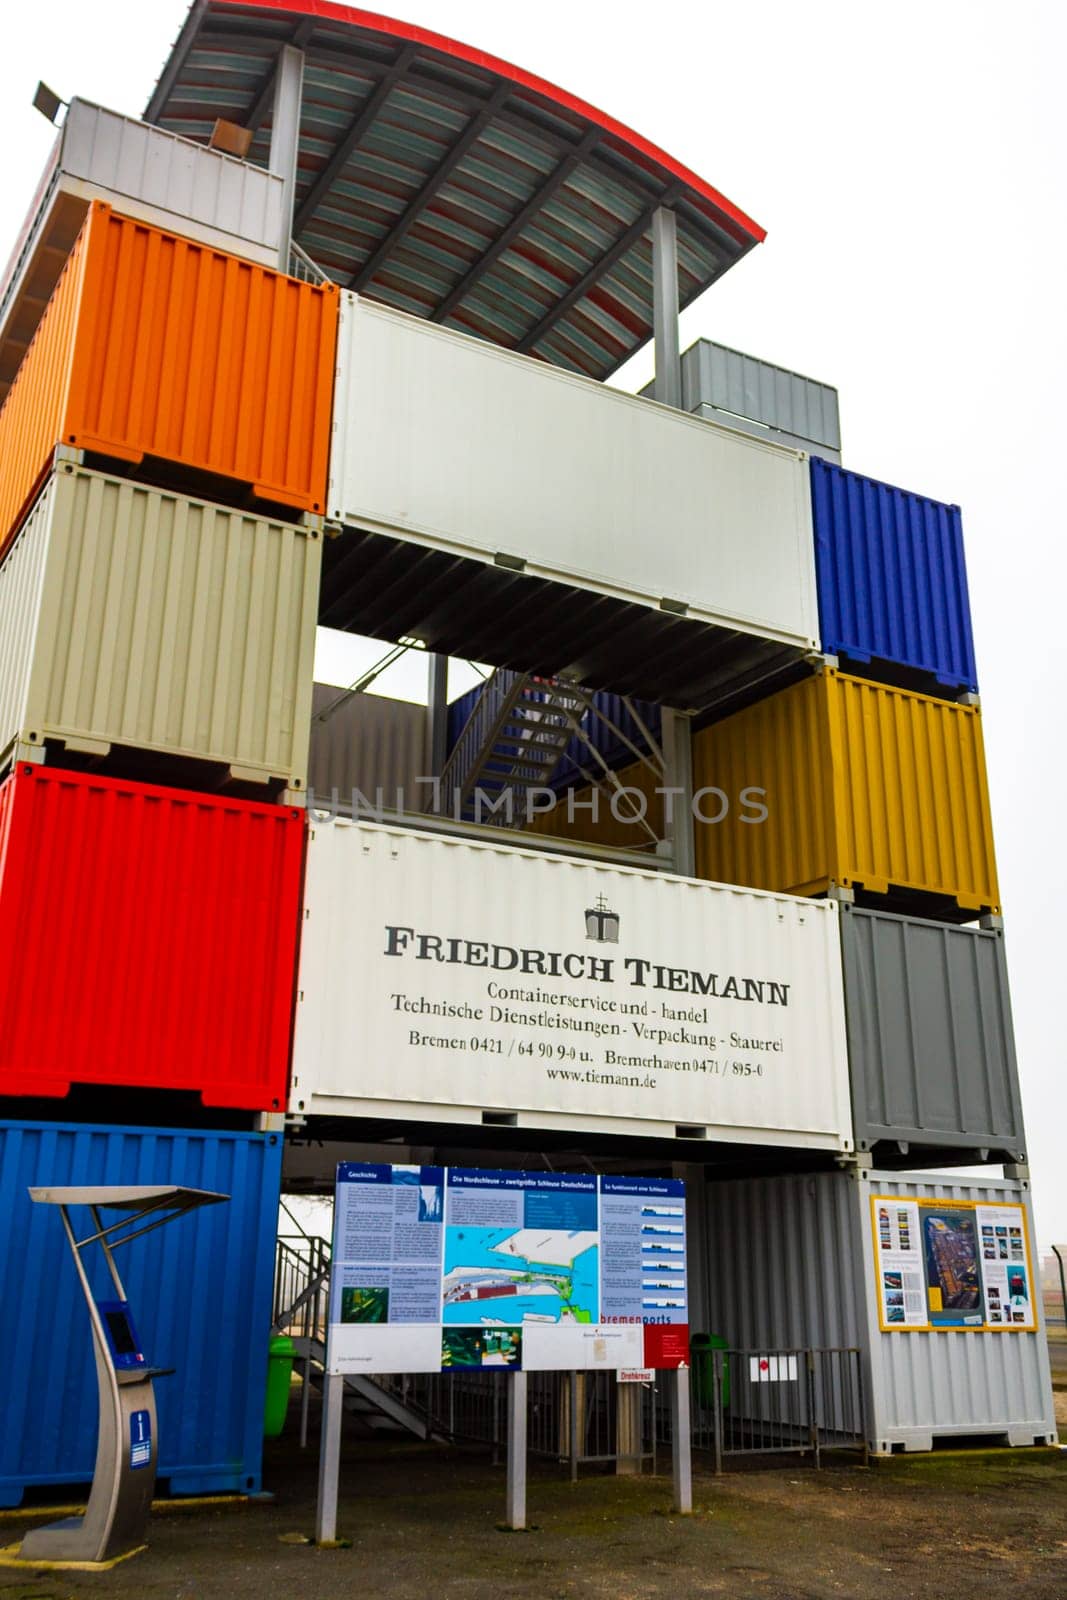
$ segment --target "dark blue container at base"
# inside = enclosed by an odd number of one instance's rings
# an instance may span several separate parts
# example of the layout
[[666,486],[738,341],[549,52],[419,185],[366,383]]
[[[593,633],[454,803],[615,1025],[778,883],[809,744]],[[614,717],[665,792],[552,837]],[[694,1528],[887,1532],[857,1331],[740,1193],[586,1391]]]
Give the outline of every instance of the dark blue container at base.
[[[599,716],[587,712],[583,722],[588,739],[610,769],[616,770],[638,759],[627,739],[642,753],[647,752],[647,741],[620,696],[607,691],[596,691],[593,696],[594,704],[626,738],[622,738]],[[556,791],[589,782],[580,769],[599,774],[602,770],[584,740],[575,735],[571,738],[548,785]],[[451,752],[469,718],[483,686],[476,684],[448,706],[448,747]],[[660,706],[642,701],[633,701],[637,713],[655,739],[659,740],[661,727]]]
[[[36,1484],[88,1484],[95,1464],[98,1402],[89,1318],[57,1207],[30,1201],[29,1186],[173,1184],[228,1193],[231,1199],[179,1218],[123,1248],[116,1257],[146,1356],[152,1365],[177,1370],[156,1382],[160,1484],[173,1495],[261,1489],[263,1419],[282,1155],[281,1135],[0,1121],[0,1272],[4,1309],[4,1347],[0,1386],[0,1506],[14,1506]],[[109,1297],[101,1252],[92,1246],[94,1293]]]
[[978,691],[960,509],[881,483],[814,457],[810,461],[821,643],[823,651],[857,663],[880,662],[924,674],[946,689]]

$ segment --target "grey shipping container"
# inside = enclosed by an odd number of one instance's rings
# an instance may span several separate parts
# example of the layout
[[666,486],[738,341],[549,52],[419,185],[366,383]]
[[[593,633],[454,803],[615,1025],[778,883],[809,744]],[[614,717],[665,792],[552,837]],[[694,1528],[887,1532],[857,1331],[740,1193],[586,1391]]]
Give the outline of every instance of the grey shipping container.
[[884,1139],[914,1146],[973,1150],[977,1160],[994,1151],[1012,1161],[1025,1161],[1025,1143],[1002,930],[957,926],[842,906],[841,929],[856,1148],[868,1150]]
[[54,741],[72,750],[103,757],[115,745],[224,764],[235,777],[302,788],[306,777],[316,615],[322,542],[319,530],[259,517],[59,463],[0,566],[0,755],[14,751],[22,758]]
[[[833,462],[840,462],[841,443],[837,389],[830,386],[708,340],[698,340],[682,356],[682,408],[697,415],[779,443],[795,446]],[[641,390],[644,397],[654,397],[654,383]]]
[[1056,1431],[1041,1294],[1034,1295],[1035,1331],[961,1329],[883,1331],[880,1324],[871,1218],[871,1196],[890,1195],[905,1201],[936,1198],[947,1204],[1022,1205],[1026,1215],[1033,1261],[1034,1229],[1028,1182],[1016,1180],[972,1180],[870,1172],[861,1177],[846,1173],[775,1176],[709,1184],[706,1193],[706,1300],[699,1308],[709,1331],[725,1336],[731,1347],[754,1350],[854,1347],[861,1349],[868,1439],[874,1451],[929,1450],[936,1439],[983,1435],[1014,1445],[1055,1444]]
[[353,806],[353,791],[359,791],[355,804],[364,811],[424,811],[432,795],[431,787],[416,782],[429,774],[429,713],[426,706],[365,692],[347,693],[343,688],[316,683],[313,689],[309,768],[309,804],[337,809]]

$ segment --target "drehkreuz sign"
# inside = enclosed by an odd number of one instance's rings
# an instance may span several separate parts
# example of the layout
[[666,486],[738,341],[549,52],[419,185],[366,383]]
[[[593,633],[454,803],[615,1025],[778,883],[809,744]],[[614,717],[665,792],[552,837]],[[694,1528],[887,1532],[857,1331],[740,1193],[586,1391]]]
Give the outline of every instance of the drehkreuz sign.
[[713,1138],[847,1150],[851,1134],[837,906],[355,821],[314,820],[310,837],[291,1102],[293,1111],[481,1121],[484,1110],[508,1112],[517,1125],[639,1132],[694,1126]]
[[330,1374],[464,1370],[678,1369],[689,1361],[684,1183],[675,1179],[348,1163],[337,1168],[327,1364]]

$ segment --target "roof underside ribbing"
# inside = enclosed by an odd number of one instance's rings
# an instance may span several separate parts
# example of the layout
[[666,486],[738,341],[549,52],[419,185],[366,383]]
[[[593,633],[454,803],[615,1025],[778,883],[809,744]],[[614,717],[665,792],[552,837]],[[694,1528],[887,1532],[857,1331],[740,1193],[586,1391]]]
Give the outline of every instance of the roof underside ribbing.
[[687,305],[764,236],[761,229],[715,190],[629,130],[546,82],[437,34],[323,0],[196,0],[148,106],[147,119],[184,136],[206,142],[218,117],[255,130],[250,160],[268,162],[276,66],[281,46],[292,43],[305,53],[305,70],[293,239],[333,278],[370,298],[595,378],[607,377],[652,335],[651,217],[659,205],[670,205],[678,215],[679,301]]

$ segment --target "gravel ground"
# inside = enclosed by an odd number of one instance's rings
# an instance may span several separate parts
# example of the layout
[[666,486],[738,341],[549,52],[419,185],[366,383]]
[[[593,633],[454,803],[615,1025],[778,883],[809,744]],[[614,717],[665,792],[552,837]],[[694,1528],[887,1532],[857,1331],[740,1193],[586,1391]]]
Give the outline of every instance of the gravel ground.
[[[95,1594],[118,1600],[212,1600],[216,1597],[321,1600],[357,1595],[396,1600],[551,1600],[705,1596],[783,1600],[940,1600],[957,1593],[971,1600],[1063,1600],[1067,1593],[1067,1459],[1048,1451],[898,1457],[870,1468],[834,1463],[819,1472],[798,1463],[714,1478],[698,1469],[695,1479],[696,1516],[684,1519],[670,1515],[670,1480],[587,1475],[574,1487],[555,1466],[532,1466],[528,1515],[537,1528],[522,1535],[500,1532],[505,1478],[482,1454],[420,1444],[350,1443],[344,1454],[340,1526],[352,1548],[322,1551],[299,1540],[313,1531],[315,1458],[285,1438],[270,1447],[266,1479],[277,1495],[273,1502],[177,1510],[153,1518],[149,1551],[103,1575],[0,1571],[0,1600],[69,1600]],[[0,1517],[0,1543],[20,1539],[30,1520]]]

